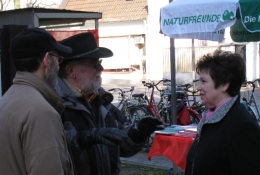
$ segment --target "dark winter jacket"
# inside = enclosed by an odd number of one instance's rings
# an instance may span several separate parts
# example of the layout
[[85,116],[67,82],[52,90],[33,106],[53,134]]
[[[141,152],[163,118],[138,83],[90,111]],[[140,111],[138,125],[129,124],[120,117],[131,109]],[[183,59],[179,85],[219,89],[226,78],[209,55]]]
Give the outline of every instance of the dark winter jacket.
[[85,145],[81,145],[78,131],[83,130],[89,130],[93,128],[110,127],[119,128],[126,131],[132,127],[132,125],[128,123],[125,123],[126,119],[125,117],[120,115],[120,111],[113,105],[103,100],[102,96],[107,93],[103,88],[100,88],[97,93],[97,97],[91,103],[91,107],[89,107],[84,98],[80,95],[77,97],[75,97],[75,93],[72,92],[73,88],[69,86],[68,82],[65,83],[66,80],[59,79],[58,86],[56,90],[62,97],[65,101],[66,108],[64,113],[62,117],[68,144],[70,149],[71,156],[74,162],[75,168],[77,172],[77,175],[118,175],[120,171],[120,157],[128,157],[132,156],[141,150],[144,146],[145,140],[140,143],[134,143],[129,137],[119,144],[121,145],[113,147],[102,144],[97,144],[86,147]]
[[188,175],[251,175],[260,175],[260,129],[256,121],[246,110],[243,105],[240,104],[238,95],[221,107],[206,121],[204,115],[198,126],[198,133],[188,153],[185,174]]

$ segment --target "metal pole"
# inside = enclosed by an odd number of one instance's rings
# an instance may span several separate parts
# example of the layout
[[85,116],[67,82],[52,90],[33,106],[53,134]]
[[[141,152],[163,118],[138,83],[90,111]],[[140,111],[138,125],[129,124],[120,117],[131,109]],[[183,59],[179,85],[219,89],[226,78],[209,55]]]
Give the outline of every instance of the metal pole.
[[[192,39],[192,79],[195,80],[196,79],[195,74],[195,52],[194,39]],[[196,89],[195,84],[194,82],[193,85],[193,91]]]
[[[170,38],[170,51],[171,69],[171,108],[172,120],[172,124],[177,124],[177,122],[176,115],[177,117],[176,108],[176,78],[175,61],[175,52],[174,39],[172,38]],[[178,174],[178,167],[173,161],[173,175]],[[169,0],[169,3],[173,1],[171,0]]]
[[172,124],[177,124],[177,120],[176,105],[176,78],[175,61],[175,52],[174,39],[172,38],[170,38],[170,53],[171,69],[171,106],[172,120]]
[[[171,108],[172,120],[172,124],[177,124],[177,120],[176,103],[176,87],[175,64],[175,52],[174,39],[172,38],[170,38],[170,48],[171,72]],[[173,175],[178,174],[178,167],[173,161]]]

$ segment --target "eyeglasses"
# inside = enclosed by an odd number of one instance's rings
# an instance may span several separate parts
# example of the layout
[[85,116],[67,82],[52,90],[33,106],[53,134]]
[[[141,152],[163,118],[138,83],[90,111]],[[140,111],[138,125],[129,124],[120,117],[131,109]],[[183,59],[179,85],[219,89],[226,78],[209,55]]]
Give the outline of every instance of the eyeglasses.
[[98,60],[100,61],[94,62],[90,63],[92,62],[87,63],[83,63],[83,65],[87,66],[92,67],[95,69],[100,65],[102,64],[102,60]]
[[57,57],[58,59],[59,65],[64,59],[64,57],[62,56],[51,53],[49,53],[49,55]]

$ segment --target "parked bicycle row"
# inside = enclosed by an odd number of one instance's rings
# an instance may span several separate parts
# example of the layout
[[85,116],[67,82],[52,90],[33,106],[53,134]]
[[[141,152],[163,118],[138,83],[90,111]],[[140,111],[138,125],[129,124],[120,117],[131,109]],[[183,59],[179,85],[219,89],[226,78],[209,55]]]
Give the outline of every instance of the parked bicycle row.
[[[114,94],[118,93],[119,102],[117,105],[121,112],[121,114],[127,116],[128,121],[132,123],[138,121],[142,118],[148,116],[152,116],[157,118],[163,121],[164,125],[168,126],[172,124],[171,97],[171,85],[170,80],[164,79],[157,82],[152,81],[146,82],[143,81],[142,83],[146,89],[143,93],[134,93],[135,86],[127,88],[113,88],[108,90]],[[194,89],[194,84],[185,84],[181,85],[177,85],[176,88],[176,117],[178,125],[187,125],[193,123],[198,123],[201,119],[202,113],[206,110],[205,106],[201,103],[198,91]],[[256,79],[252,81],[245,81],[245,89],[241,95],[241,103],[245,105],[248,110],[257,120],[260,125],[260,108],[256,101],[255,92],[256,85],[260,80],[260,79]],[[159,98],[154,98],[155,91],[159,92]],[[194,80],[193,83],[194,83],[199,80]]]
[[[163,122],[166,127],[172,124],[171,99],[171,87],[170,80],[163,79],[157,82],[149,81],[151,82],[142,82],[145,88],[147,88],[144,93],[134,93],[134,88],[133,86],[127,89],[113,88],[108,90],[114,94],[118,93],[119,101],[117,105],[123,115],[127,116],[128,122],[136,122],[142,118],[148,116],[152,116],[157,118]],[[193,123],[198,123],[201,118],[201,114],[206,108],[200,103],[199,98],[198,92],[195,90],[191,90],[192,86],[191,84],[186,84],[184,85],[178,85],[176,88],[176,99],[177,103],[176,107],[177,117],[177,124],[181,125],[185,125]],[[157,100],[154,98],[155,90],[159,92],[160,96]]]
[[[115,95],[118,99],[118,104],[116,105],[120,110],[122,115],[126,116],[128,121],[131,123],[137,122],[141,119],[148,116],[156,117],[163,122],[164,126],[168,126],[172,125],[172,120],[171,97],[172,94],[171,89],[171,81],[166,79],[161,80],[156,82],[152,81],[147,82],[143,81],[142,83],[144,87],[144,92],[138,93],[134,93],[135,87],[133,86],[126,88],[113,88],[108,90]],[[201,102],[199,92],[194,88],[194,84],[199,80],[194,80],[193,84],[189,84],[177,85],[175,94],[176,100],[176,119],[178,125],[188,125],[193,123],[198,124],[202,117],[202,113],[207,109]],[[247,86],[246,91],[244,91],[244,96],[241,96],[241,101],[253,116],[257,119],[259,124],[259,109],[254,94],[256,81],[260,81],[260,79],[257,79],[253,81],[246,81],[245,83]],[[153,141],[154,135],[152,134],[148,139],[145,148],[148,152]]]
[[256,118],[257,121],[260,126],[260,109],[259,104],[257,104],[255,93],[256,84],[260,82],[260,78],[259,78],[252,81],[245,81],[245,90],[241,94],[241,98],[242,102],[241,102],[246,108],[253,117]]

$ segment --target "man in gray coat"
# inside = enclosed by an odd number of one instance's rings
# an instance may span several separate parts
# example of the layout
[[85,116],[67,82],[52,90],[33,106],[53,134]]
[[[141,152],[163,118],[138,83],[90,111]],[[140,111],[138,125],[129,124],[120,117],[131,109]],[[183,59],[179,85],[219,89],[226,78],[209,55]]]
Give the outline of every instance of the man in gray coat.
[[59,64],[63,59],[60,54],[73,52],[71,48],[57,43],[51,34],[43,29],[37,28],[28,28],[23,31],[14,38],[11,43],[10,50],[11,57],[14,61],[16,69],[16,73],[13,84],[3,96],[0,101],[0,174],[7,175],[70,175],[74,174],[73,167],[66,144],[66,140],[60,116],[64,109],[63,101],[54,90]]

